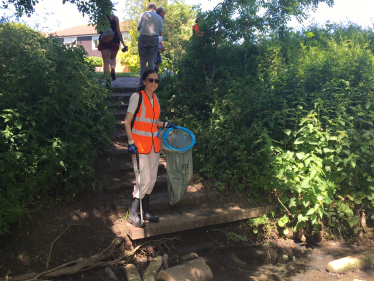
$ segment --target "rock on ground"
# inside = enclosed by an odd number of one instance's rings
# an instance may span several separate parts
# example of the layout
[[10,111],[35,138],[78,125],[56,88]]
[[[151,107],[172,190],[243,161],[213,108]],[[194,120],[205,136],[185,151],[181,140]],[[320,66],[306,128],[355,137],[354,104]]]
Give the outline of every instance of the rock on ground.
[[180,280],[199,281],[208,281],[213,280],[213,274],[211,270],[204,260],[200,259],[195,259],[188,262],[166,269],[159,272],[156,277],[156,280],[161,281],[176,281]]

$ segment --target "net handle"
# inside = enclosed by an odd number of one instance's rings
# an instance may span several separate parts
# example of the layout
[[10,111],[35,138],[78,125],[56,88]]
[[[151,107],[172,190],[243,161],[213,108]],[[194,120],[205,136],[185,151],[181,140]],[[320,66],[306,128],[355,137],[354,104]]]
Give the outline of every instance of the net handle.
[[[166,146],[170,149],[182,152],[186,151],[193,147],[195,143],[195,138],[192,132],[189,130],[183,127],[178,127],[172,128],[167,129],[163,136],[163,140]],[[178,129],[188,133],[190,136],[192,140],[190,145],[186,148],[180,149],[174,148],[169,145],[166,140],[168,136],[170,131],[174,129]]]

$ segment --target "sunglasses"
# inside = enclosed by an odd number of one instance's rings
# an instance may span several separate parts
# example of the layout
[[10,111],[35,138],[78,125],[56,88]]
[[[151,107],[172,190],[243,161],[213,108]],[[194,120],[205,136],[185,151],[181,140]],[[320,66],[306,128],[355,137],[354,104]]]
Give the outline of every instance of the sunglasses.
[[151,83],[156,82],[154,83],[159,84],[160,80],[159,79],[147,78],[146,79]]

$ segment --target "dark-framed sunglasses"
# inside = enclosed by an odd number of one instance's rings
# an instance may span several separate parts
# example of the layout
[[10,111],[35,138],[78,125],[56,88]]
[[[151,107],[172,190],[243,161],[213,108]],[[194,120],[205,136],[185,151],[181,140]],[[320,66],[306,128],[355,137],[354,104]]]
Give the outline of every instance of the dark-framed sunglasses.
[[156,82],[154,83],[159,84],[160,80],[159,79],[147,78],[146,79],[151,83]]

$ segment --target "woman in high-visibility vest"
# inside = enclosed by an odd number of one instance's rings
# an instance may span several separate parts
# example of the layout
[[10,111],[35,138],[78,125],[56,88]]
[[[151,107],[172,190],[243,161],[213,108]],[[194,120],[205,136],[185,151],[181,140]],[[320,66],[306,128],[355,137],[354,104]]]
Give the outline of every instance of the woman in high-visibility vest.
[[[149,212],[149,203],[150,195],[154,187],[157,177],[159,163],[160,149],[160,140],[157,136],[158,128],[170,128],[176,126],[169,122],[163,122],[159,121],[159,116],[161,111],[158,98],[155,93],[159,82],[158,74],[152,69],[144,72],[141,78],[143,84],[139,86],[134,94],[130,98],[125,121],[125,127],[128,140],[128,152],[133,154],[132,160],[136,176],[137,178],[137,163],[135,155],[139,152],[139,160],[140,182],[135,185],[131,198],[130,216],[128,221],[136,227],[144,227],[140,218],[140,197],[144,214],[144,219],[150,222],[158,222],[159,218],[151,215]],[[140,190],[138,184],[140,184]]]

